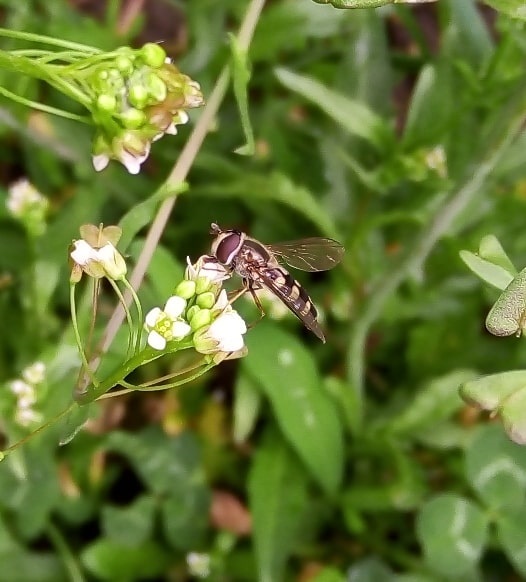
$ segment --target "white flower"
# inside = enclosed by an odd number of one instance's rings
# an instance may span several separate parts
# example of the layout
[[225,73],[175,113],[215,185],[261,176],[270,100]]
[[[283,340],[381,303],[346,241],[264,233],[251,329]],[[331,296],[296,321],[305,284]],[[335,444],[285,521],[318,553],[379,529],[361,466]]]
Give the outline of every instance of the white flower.
[[172,296],[168,300],[163,311],[157,307],[149,311],[145,318],[145,327],[149,332],[147,342],[152,348],[161,351],[165,349],[168,341],[177,340],[181,340],[191,332],[191,328],[189,324],[181,318],[186,306],[186,301],[182,298],[178,296]]
[[42,421],[42,415],[38,412],[31,408],[17,408],[15,415],[15,421],[22,426],[26,427],[27,426],[34,423]]
[[25,368],[22,372],[22,377],[29,383],[34,385],[39,384],[43,382],[45,378],[46,367],[43,362],[38,361]]
[[26,178],[22,178],[10,185],[8,189],[8,197],[6,203],[8,210],[15,216],[22,216],[31,208],[42,206],[47,209],[48,201]]
[[213,257],[209,255],[202,255],[195,264],[192,264],[189,257],[187,257],[187,268],[185,272],[185,279],[195,281],[199,278],[205,278],[211,283],[218,283],[230,278],[231,273]]
[[218,342],[218,351],[227,352],[234,352],[243,348],[244,344],[243,334],[247,331],[246,323],[236,311],[226,311],[219,315],[217,319],[209,326],[208,333],[211,338]]
[[122,279],[126,273],[126,265],[124,259],[113,245],[109,242],[99,249],[95,249],[88,243],[82,239],[73,242],[74,249],[70,255],[75,264],[83,270],[88,275],[95,278],[107,277],[114,280]]
[[34,388],[29,384],[20,379],[16,379],[9,383],[9,387],[12,393],[19,397],[23,397],[34,394]]

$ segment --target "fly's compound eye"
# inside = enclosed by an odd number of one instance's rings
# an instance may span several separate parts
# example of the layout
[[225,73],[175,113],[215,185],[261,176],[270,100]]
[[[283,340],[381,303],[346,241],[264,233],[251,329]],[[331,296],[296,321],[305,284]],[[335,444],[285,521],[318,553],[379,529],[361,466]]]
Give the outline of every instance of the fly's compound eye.
[[230,232],[218,238],[216,244],[214,245],[213,252],[219,262],[225,265],[230,265],[242,246],[243,240],[241,233],[234,232]]

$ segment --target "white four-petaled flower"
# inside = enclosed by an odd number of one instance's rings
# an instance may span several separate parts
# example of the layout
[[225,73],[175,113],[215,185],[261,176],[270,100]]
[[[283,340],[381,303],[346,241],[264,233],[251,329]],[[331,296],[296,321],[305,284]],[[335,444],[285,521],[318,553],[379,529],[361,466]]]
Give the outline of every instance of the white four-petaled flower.
[[191,332],[191,326],[181,318],[186,306],[186,300],[178,296],[173,296],[168,299],[163,311],[157,307],[150,310],[145,319],[146,328],[149,332],[147,342],[152,348],[160,351],[164,350],[168,341],[175,340],[181,340]]
[[73,242],[74,249],[70,254],[71,258],[78,267],[88,275],[97,278],[107,277],[116,280],[122,279],[126,274],[127,269],[124,259],[113,245],[109,242],[99,249],[94,248],[88,243],[82,239]]

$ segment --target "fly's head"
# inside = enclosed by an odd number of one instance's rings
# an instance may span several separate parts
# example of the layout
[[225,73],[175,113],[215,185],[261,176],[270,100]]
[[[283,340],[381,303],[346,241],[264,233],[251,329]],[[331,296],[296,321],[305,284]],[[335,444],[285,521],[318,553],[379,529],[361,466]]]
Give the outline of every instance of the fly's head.
[[228,267],[232,267],[237,256],[246,239],[246,235],[240,231],[234,230],[223,230],[216,224],[212,222],[210,233],[216,236],[211,247],[211,253],[217,260],[221,264]]

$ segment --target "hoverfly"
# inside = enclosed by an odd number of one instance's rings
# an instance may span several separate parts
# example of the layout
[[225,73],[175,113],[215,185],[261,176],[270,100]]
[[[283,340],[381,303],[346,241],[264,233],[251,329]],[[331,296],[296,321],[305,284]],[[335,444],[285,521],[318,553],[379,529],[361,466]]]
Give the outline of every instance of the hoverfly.
[[303,288],[278,261],[280,259],[290,266],[305,271],[314,272],[332,269],[341,261],[344,253],[344,247],[334,239],[315,237],[274,244],[264,244],[240,231],[231,229],[223,230],[216,224],[212,222],[210,233],[216,236],[211,249],[212,256],[226,268],[242,277],[245,289],[251,293],[262,315],[264,312],[255,291],[265,287],[277,296],[302,322],[305,326],[325,343],[325,337],[317,319],[317,311],[309,296]]

